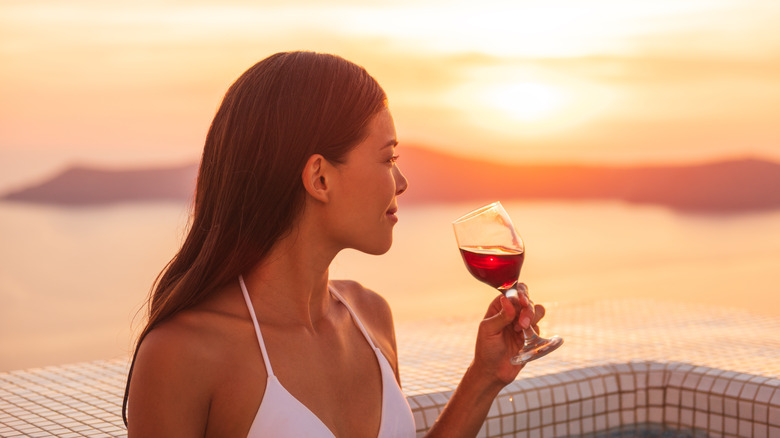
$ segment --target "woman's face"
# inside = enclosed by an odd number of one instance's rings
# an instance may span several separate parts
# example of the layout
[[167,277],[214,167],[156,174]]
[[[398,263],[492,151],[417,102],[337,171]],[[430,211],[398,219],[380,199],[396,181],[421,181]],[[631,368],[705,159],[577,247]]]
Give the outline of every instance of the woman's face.
[[374,116],[368,127],[368,136],[347,154],[345,162],[337,167],[337,174],[333,195],[333,210],[338,216],[336,234],[340,246],[354,249],[371,254],[381,254],[388,251],[392,243],[392,228],[398,220],[396,215],[397,207],[396,197],[403,193],[407,187],[407,181],[396,165],[396,149],[397,143],[395,127],[390,111],[385,109]]

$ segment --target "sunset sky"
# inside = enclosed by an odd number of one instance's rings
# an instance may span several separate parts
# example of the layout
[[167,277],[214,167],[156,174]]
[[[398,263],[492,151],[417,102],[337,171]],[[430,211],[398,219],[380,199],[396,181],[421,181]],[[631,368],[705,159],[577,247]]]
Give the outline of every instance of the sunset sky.
[[303,49],[336,53],[366,67],[387,90],[402,144],[421,144],[461,154],[521,162],[588,162],[633,163],[688,162],[750,155],[780,160],[780,2],[772,0],[547,0],[543,1],[363,0],[318,1],[218,0],[69,0],[3,0],[0,4],[0,189],[22,183],[73,162],[117,166],[178,163],[197,160],[210,119],[229,84],[253,63],[277,51]]

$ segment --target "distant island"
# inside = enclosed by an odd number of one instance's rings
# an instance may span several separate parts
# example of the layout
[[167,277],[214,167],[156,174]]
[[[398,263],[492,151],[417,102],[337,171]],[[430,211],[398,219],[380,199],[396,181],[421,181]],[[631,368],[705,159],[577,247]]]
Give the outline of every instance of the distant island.
[[12,191],[2,196],[0,200],[52,204],[67,206],[83,206],[127,202],[170,201],[183,201],[191,199],[194,191],[198,165],[193,164],[184,166],[148,169],[112,170],[80,166],[71,167],[45,181]]
[[[464,158],[420,147],[404,146],[401,150],[400,168],[410,181],[410,188],[401,200],[406,203],[511,200],[619,200],[627,202],[663,205],[677,210],[693,212],[738,212],[780,209],[780,163],[749,158],[692,165],[662,166],[531,165],[519,165]],[[78,206],[98,205],[121,202],[184,201],[192,200],[197,171],[197,164],[175,167],[151,169],[111,170],[79,166],[70,168],[48,180],[2,195],[0,200]]]

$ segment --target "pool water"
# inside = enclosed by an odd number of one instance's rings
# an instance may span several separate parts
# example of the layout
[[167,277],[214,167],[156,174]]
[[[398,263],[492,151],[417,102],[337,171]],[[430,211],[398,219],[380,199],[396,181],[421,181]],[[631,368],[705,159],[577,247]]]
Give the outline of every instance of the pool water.
[[710,437],[706,433],[701,431],[673,430],[660,424],[636,424],[623,426],[605,431],[599,431],[592,435],[593,438],[706,438]]

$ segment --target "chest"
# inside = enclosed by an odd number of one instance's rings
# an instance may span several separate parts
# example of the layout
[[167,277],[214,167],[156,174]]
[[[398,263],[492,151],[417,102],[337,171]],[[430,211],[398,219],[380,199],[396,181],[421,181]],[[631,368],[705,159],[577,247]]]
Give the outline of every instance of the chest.
[[[382,375],[377,356],[360,330],[349,321],[349,323],[322,330],[316,334],[287,328],[260,327],[266,350],[266,358],[279,385],[338,437],[376,436],[380,426],[382,406]],[[255,337],[242,335],[225,352],[224,370],[220,374],[222,383],[215,392],[209,424],[226,426],[231,430],[214,428],[212,436],[245,436],[262,403],[275,403],[266,399],[268,374],[262,352]],[[253,328],[249,333],[254,336]]]

